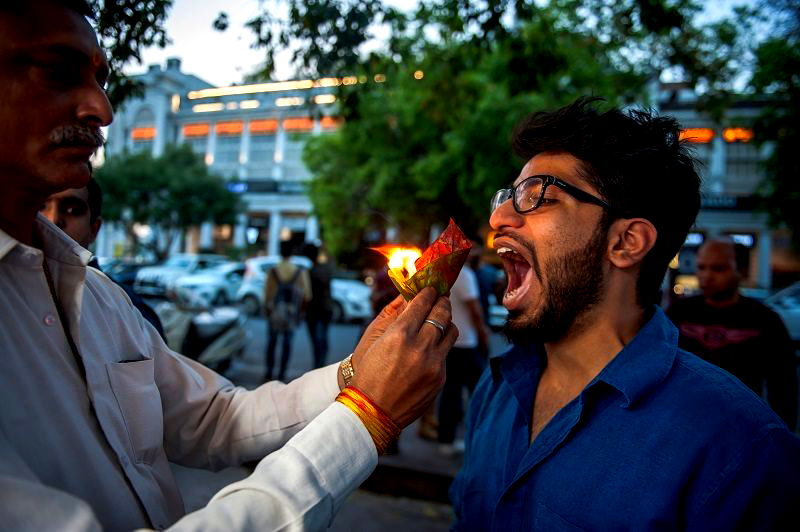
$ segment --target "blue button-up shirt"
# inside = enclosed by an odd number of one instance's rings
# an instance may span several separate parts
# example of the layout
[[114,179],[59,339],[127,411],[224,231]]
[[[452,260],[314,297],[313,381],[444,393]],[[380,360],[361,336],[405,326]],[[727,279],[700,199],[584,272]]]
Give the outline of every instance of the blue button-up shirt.
[[677,348],[678,332],[658,307],[650,320],[635,337],[576,398],[561,409],[530,444],[530,421],[538,382],[546,362],[543,348],[514,348],[493,360],[474,393],[468,418],[465,462],[450,491],[456,515],[455,530],[641,530],[688,529],[693,530],[774,529],[793,522],[797,526],[800,509],[800,442],[764,402],[730,374]]

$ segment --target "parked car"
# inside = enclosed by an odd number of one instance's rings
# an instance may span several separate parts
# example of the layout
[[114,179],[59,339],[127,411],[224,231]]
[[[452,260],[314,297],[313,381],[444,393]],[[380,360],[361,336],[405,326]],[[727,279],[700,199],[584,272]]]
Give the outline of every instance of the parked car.
[[227,258],[221,255],[203,254],[176,254],[160,265],[140,269],[137,273],[133,289],[142,296],[159,297],[165,296],[167,290],[172,288],[174,282],[182,276],[195,273],[228,262]]
[[508,311],[502,304],[498,302],[496,296],[493,294],[489,294],[489,327],[494,331],[500,331],[504,326],[508,316]]
[[204,270],[198,273],[179,277],[174,283],[174,288],[190,291],[207,306],[220,306],[236,301],[237,293],[243,282],[246,264],[238,262],[221,264]]
[[783,320],[786,327],[792,339],[796,345],[800,346],[800,281],[792,285],[777,292],[763,301],[778,313]]
[[[370,293],[370,288],[364,283],[358,280],[334,277],[331,282],[331,296],[334,302],[333,315],[333,320],[347,322],[363,320],[371,318]],[[247,260],[244,281],[237,295],[237,299],[242,305],[245,312],[251,315],[257,315],[261,312],[263,305],[264,282],[269,271],[279,263],[281,257],[259,257]],[[290,259],[293,264],[310,270],[312,263],[307,257],[294,256]]]
[[103,257],[98,257],[98,262],[101,270],[109,277],[118,283],[133,286],[135,281],[136,275],[140,269],[156,265],[152,262],[140,262],[133,260],[122,259]]

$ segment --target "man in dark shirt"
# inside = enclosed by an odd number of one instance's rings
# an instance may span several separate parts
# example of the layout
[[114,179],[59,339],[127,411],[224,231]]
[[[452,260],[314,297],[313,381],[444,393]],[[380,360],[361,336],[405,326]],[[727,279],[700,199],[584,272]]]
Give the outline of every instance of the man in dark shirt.
[[797,417],[797,384],[795,360],[791,339],[780,317],[766,306],[739,293],[739,284],[746,271],[748,257],[746,248],[726,239],[715,239],[707,242],[699,249],[697,257],[697,274],[702,295],[676,301],[666,313],[680,330],[679,346],[726,370],[738,378],[758,395],[764,395],[764,386],[769,403],[791,429],[795,428]]
[[680,126],[675,120],[641,111],[598,110],[588,98],[556,111],[532,115],[519,126],[514,137],[515,151],[527,162],[511,188],[497,191],[489,224],[497,231],[494,246],[503,261],[509,281],[502,302],[510,313],[505,332],[515,347],[492,360],[475,391],[468,416],[464,465],[450,489],[456,517],[455,530],[687,530],[777,529],[797,523],[800,506],[800,442],[768,406],[730,374],[677,347],[678,331],[656,304],[668,263],[682,245],[700,207],[700,182],[691,157],[679,140]]

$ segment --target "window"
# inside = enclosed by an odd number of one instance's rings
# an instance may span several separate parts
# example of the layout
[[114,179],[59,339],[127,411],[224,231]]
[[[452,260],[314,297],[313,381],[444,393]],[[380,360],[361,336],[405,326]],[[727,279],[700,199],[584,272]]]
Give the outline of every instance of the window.
[[309,178],[310,174],[302,161],[302,157],[303,149],[310,134],[301,134],[287,133],[283,157],[284,174],[284,179],[295,181],[305,180]]
[[238,164],[240,151],[241,139],[240,135],[226,135],[222,136],[218,136],[216,140],[216,145],[215,164]]
[[725,186],[727,194],[738,195],[752,195],[764,175],[760,165],[759,149],[752,143],[733,142],[726,144],[726,178]]

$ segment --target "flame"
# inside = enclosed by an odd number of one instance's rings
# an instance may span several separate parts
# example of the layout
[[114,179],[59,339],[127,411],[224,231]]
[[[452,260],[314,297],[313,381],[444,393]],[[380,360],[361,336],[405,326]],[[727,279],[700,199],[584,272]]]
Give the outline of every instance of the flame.
[[418,248],[405,248],[391,245],[387,245],[376,248],[371,248],[387,257],[389,268],[402,275],[402,277],[407,279],[416,273],[415,261],[423,254]]

